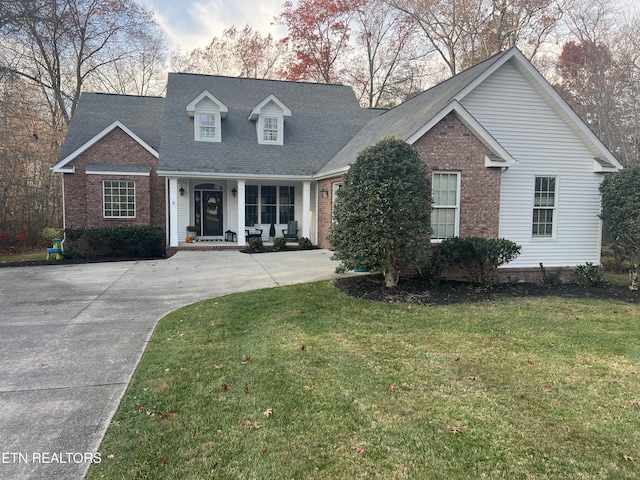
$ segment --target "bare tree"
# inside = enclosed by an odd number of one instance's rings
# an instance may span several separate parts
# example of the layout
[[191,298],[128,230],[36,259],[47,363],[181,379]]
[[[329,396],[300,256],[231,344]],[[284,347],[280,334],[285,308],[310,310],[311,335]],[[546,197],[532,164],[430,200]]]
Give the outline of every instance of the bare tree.
[[394,8],[383,0],[368,0],[357,8],[354,22],[356,31],[353,52],[345,67],[347,83],[351,84],[363,105],[369,107],[390,106],[398,102],[397,93],[400,86],[410,83],[409,75],[415,75],[415,70],[411,68],[411,64],[420,61],[420,55],[414,55],[415,24],[402,12]]
[[152,35],[155,27],[151,12],[141,7],[133,0],[5,0],[1,5],[0,17],[9,19],[2,27],[3,42],[0,48],[0,66],[7,71],[20,75],[41,88],[47,100],[52,118],[60,115],[67,126],[73,115],[84,84],[104,70],[119,62],[131,59],[135,54],[135,39],[145,35]]
[[225,30],[220,38],[214,37],[208,46],[202,49],[198,48],[189,52],[178,50],[173,53],[170,64],[171,68],[176,71],[255,78],[278,78],[282,63],[288,54],[288,45],[285,39],[277,40],[270,34],[263,36],[247,24],[241,32],[234,27]]
[[562,7],[564,0],[387,0],[395,7],[409,15],[417,24],[430,44],[444,61],[452,75],[500,51],[513,46],[518,46],[532,59],[540,46],[556,28],[563,11]]

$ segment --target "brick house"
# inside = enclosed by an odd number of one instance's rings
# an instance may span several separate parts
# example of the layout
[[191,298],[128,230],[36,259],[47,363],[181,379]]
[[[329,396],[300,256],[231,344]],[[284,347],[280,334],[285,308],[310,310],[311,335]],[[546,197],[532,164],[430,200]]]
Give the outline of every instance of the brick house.
[[566,267],[588,262],[598,263],[600,253],[599,186],[604,174],[623,167],[518,50],[514,48],[498,54],[390,110],[361,109],[351,89],[345,86],[170,73],[165,99],[83,93],[54,171],[63,174],[65,226],[92,226],[116,224],[158,225],[165,228],[168,246],[177,247],[183,244],[187,225],[195,225],[201,241],[226,241],[225,231],[237,232],[236,244],[245,245],[245,231],[259,229],[267,241],[272,222],[279,236],[289,220],[297,220],[301,235],[321,247],[329,248],[327,240],[335,194],[345,173],[360,151],[385,137],[394,136],[415,146],[430,169],[433,185],[433,243],[454,235],[501,236],[522,245],[522,255],[508,266],[524,271],[540,265]]

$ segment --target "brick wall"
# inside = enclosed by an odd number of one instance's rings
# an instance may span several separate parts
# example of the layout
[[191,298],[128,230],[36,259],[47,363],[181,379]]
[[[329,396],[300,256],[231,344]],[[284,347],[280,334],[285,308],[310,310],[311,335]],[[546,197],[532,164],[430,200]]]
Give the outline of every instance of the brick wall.
[[330,248],[330,245],[327,239],[331,225],[333,188],[334,183],[343,181],[341,176],[322,180],[318,182],[318,191],[326,190],[329,193],[325,194],[319,193],[318,204],[318,246],[321,248]]
[[484,158],[490,151],[457,117],[454,113],[451,113],[414,144],[423,160],[429,168],[430,173],[434,170],[461,172],[460,201],[460,236],[498,237],[499,232],[500,168],[488,168],[484,166]]
[[[65,204],[65,219],[67,227],[97,227],[121,225],[149,225],[165,228],[165,180],[157,175],[157,159],[119,128],[117,128],[72,161],[75,166],[75,174],[64,174]],[[102,180],[132,180],[136,182],[136,217],[131,219],[119,218],[103,218]],[[152,165],[151,176],[107,175],[86,174],[86,164],[100,163]]]

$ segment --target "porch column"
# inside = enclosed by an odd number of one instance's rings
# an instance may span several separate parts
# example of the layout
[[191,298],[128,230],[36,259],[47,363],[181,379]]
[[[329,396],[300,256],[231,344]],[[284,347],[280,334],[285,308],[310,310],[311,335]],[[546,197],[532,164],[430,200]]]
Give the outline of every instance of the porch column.
[[245,246],[245,180],[238,180],[237,195],[237,203],[238,213],[237,217],[238,221],[237,226],[237,242],[239,246]]
[[177,177],[169,177],[169,230],[170,246],[175,247],[179,246],[178,227],[178,206],[177,202],[178,192],[178,181]]
[[311,206],[311,202],[310,183],[312,183],[308,181],[303,182],[302,203],[302,209],[303,213],[301,233],[301,237],[310,238]]

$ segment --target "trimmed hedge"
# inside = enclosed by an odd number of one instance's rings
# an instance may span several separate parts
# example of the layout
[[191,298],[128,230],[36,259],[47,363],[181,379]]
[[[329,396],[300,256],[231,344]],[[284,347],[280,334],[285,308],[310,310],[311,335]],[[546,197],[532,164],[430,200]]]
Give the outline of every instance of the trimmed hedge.
[[157,258],[165,255],[165,233],[160,227],[140,226],[117,226],[113,227],[69,228],[65,229],[64,255],[68,257],[114,257],[137,258]]

